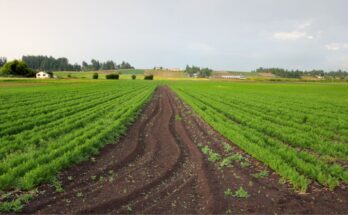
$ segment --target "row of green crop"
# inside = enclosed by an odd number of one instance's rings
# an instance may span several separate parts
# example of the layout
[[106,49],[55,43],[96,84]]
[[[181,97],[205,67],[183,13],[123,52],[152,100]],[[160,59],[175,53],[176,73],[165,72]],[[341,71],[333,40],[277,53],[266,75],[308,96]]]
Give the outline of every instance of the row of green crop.
[[[259,88],[257,92],[247,85],[230,86],[219,83],[213,83],[181,84],[172,84],[172,87],[183,100],[187,103],[205,120],[214,128],[241,148],[276,171],[281,176],[291,182],[297,190],[306,191],[309,184],[314,180],[325,186],[333,189],[343,182],[348,184],[348,170],[340,164],[348,160],[348,148],[346,143],[348,136],[343,130],[336,131],[340,120],[333,120],[337,125],[317,126],[316,118],[302,120],[301,111],[311,112],[318,117],[323,116],[333,116],[336,112],[338,117],[344,115],[347,109],[331,111],[325,110],[331,113],[327,115],[320,105],[328,107],[326,98],[302,100],[308,95],[301,95],[297,90],[284,92],[270,91],[270,89],[280,87],[272,85],[264,85],[266,90]],[[328,156],[335,160],[326,160]],[[276,113],[282,111],[282,116]]]
[[[127,127],[135,118],[139,110],[151,96],[156,86],[151,83],[133,83],[129,82],[111,83],[101,82],[97,85],[89,86],[81,84],[67,90],[62,86],[58,86],[51,89],[43,87],[39,91],[42,95],[41,100],[34,96],[34,100],[38,103],[30,113],[27,121],[14,117],[12,121],[5,121],[6,125],[2,125],[0,140],[0,190],[5,190],[17,188],[30,189],[41,183],[49,181],[52,177],[65,167],[79,162],[96,153],[106,144],[115,142],[125,132]],[[23,88],[23,92],[8,94],[9,102],[13,101],[15,105],[19,100],[19,96],[30,95]],[[25,107],[12,107],[19,117],[24,115]],[[60,96],[66,92],[66,97]],[[26,97],[28,104],[32,104]],[[10,119],[6,116],[1,119]],[[67,99],[70,95],[72,100]],[[28,109],[34,107],[29,105]]]
[[[31,146],[36,148],[50,140],[59,138],[59,136],[65,135],[66,131],[70,131],[83,126],[85,124],[100,117],[100,115],[113,109],[117,103],[122,103],[129,100],[129,96],[135,96],[138,92],[133,90],[133,93],[126,94],[125,96],[105,102],[96,105],[91,101],[91,105],[86,101],[88,109],[75,109],[74,114],[68,115],[63,112],[58,118],[50,119],[49,123],[37,125],[34,129],[26,130],[16,135],[6,136],[0,139],[3,144],[0,148],[0,161],[5,155],[8,157],[13,155],[11,154],[17,151],[15,150],[21,150],[21,152],[24,152],[23,148],[27,146]],[[1,174],[1,167],[0,172]]]
[[207,106],[210,105],[209,99],[214,104],[215,104],[213,108],[220,112],[224,112],[224,115],[234,121],[242,125],[243,126],[247,126],[261,132],[265,135],[275,138],[285,143],[293,145],[297,147],[305,148],[309,148],[317,152],[321,155],[329,155],[344,160],[348,161],[348,144],[334,143],[330,141],[325,141],[322,136],[318,136],[316,132],[310,132],[301,130],[294,128],[293,124],[289,125],[283,125],[272,118],[270,119],[263,116],[260,116],[259,111],[250,111],[250,109],[247,105],[243,108],[239,107],[233,107],[233,105],[227,103],[222,99],[216,99],[216,97],[209,97],[207,93],[198,97],[199,94],[195,94],[195,96],[190,96],[195,98]]

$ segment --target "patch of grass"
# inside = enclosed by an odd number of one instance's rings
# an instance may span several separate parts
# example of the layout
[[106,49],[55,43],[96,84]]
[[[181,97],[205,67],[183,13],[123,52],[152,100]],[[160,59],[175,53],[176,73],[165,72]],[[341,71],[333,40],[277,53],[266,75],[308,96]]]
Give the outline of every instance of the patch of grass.
[[177,121],[181,121],[182,119],[182,117],[180,115],[176,114],[175,117],[176,122]]
[[226,153],[231,153],[232,151],[232,146],[227,143],[223,143],[225,142],[221,143],[223,144],[224,150]]
[[260,179],[260,178],[264,178],[269,176],[269,172],[267,170],[263,170],[258,173],[252,174],[253,177]]
[[1,202],[0,205],[0,211],[3,212],[14,212],[16,213],[21,212],[22,209],[24,205],[25,204],[31,200],[33,196],[31,195],[33,194],[24,194],[18,198],[17,199],[13,201],[9,201]]
[[241,198],[248,198],[250,196],[248,192],[243,189],[243,187],[240,187],[233,195],[234,197]]
[[56,191],[56,192],[61,193],[59,192],[64,192],[64,190],[62,186],[60,181],[59,181],[57,177],[52,177],[51,182],[54,187]]
[[227,188],[224,192],[224,196],[227,197],[233,196],[233,191],[229,188]]
[[241,167],[244,168],[249,167],[251,165],[250,162],[246,161],[241,161],[243,162],[240,162]]
[[248,192],[244,190],[244,188],[243,187],[239,187],[239,189],[237,191],[233,192],[231,188],[227,188],[224,192],[224,196],[227,197],[245,198],[248,198],[250,196]]

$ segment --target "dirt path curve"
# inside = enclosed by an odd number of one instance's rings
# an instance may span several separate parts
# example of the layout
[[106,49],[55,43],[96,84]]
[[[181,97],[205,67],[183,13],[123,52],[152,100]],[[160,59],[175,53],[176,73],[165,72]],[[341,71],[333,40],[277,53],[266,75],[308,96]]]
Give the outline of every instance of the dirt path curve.
[[[151,101],[144,109],[137,120],[129,129],[127,134],[119,143],[106,146],[98,156],[73,167],[59,175],[65,192],[57,193],[51,185],[44,185],[39,188],[40,194],[26,206],[23,212],[43,214],[52,213],[124,213],[179,214],[244,213],[307,213],[342,212],[342,208],[345,203],[333,205],[322,198],[317,201],[321,193],[317,195],[301,196],[289,191],[288,186],[277,183],[279,179],[274,173],[266,179],[256,179],[250,175],[266,167],[249,157],[252,166],[246,169],[236,165],[220,170],[201,153],[198,144],[208,144],[212,148],[222,154],[221,142],[230,143],[204,123],[167,87],[158,87]],[[237,189],[241,185],[252,195],[247,199],[238,199],[224,196],[224,191],[228,188]],[[339,199],[347,197],[347,192],[341,191],[339,195],[333,194],[327,198]],[[233,150],[238,151],[247,157],[243,152],[234,147]]]

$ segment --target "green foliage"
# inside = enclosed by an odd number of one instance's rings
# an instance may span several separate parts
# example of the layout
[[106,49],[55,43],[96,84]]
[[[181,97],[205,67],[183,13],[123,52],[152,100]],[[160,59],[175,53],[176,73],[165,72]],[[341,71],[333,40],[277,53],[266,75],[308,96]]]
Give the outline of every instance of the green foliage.
[[99,76],[98,73],[93,73],[92,79],[93,78],[94,79],[98,79]]
[[[207,122],[216,130],[253,157],[263,162],[280,175],[285,180],[291,183],[297,191],[306,192],[308,186],[313,180],[328,188],[333,189],[341,183],[348,183],[348,170],[341,165],[348,161],[348,136],[346,123],[348,119],[347,111],[348,103],[348,94],[344,93],[348,91],[348,86],[343,84],[284,84],[254,83],[202,82],[171,82],[170,85],[179,96],[188,104]],[[228,166],[235,160],[239,160],[242,167],[247,167],[251,164],[239,154],[230,153],[230,148],[223,143],[224,150],[228,155],[220,160],[220,167]],[[210,153],[208,148],[202,148],[202,152]]]
[[146,75],[144,76],[144,80],[153,80],[154,78],[154,77],[151,73],[150,75]]
[[60,58],[55,58],[51,56],[50,57],[41,55],[37,56],[27,55],[29,56],[23,56],[22,59],[27,64],[29,68],[36,70],[51,71],[81,71],[81,66],[77,64],[73,65],[69,63],[68,59],[64,57]]
[[116,67],[119,69],[133,69],[135,68],[128,63],[129,62],[122,61],[122,63]]
[[243,189],[243,187],[240,187],[233,195],[233,197],[242,198],[248,198],[250,196],[248,192]]
[[62,186],[60,181],[59,181],[57,177],[52,177],[51,180],[52,185],[55,187],[56,192],[64,192],[64,190]]
[[247,161],[243,161],[241,162],[240,163],[241,167],[244,168],[249,167],[251,164]]
[[22,209],[24,205],[32,199],[32,194],[23,194],[18,198],[12,201],[5,201],[0,203],[0,211],[3,212],[13,212],[17,213],[21,212]]
[[227,188],[224,192],[225,197],[229,197],[233,196],[233,191],[229,188]]
[[208,160],[212,162],[217,162],[221,160],[221,156],[217,153],[215,152],[207,146],[205,146],[201,148],[201,150],[204,154],[208,155]]
[[267,170],[263,170],[258,173],[252,174],[252,176],[259,179],[262,178],[268,177],[269,173]]
[[3,57],[0,57],[0,68],[7,62],[7,58]]
[[176,122],[177,121],[181,121],[182,119],[182,117],[180,115],[176,114],[175,117]]
[[229,197],[244,198],[248,198],[250,196],[248,192],[244,190],[244,188],[243,187],[239,187],[239,189],[237,191],[233,192],[232,189],[228,188],[227,188],[224,192],[225,197]]
[[[19,86],[0,89],[0,97],[6,97],[6,103],[0,103],[0,111],[5,109],[0,115],[0,164],[0,190],[22,189],[29,190],[43,183],[52,183],[57,191],[62,191],[60,182],[52,177],[57,175],[62,169],[85,160],[98,153],[101,148],[107,144],[116,142],[126,131],[127,126],[134,121],[139,109],[148,101],[156,86],[154,82],[140,82],[122,81],[114,82],[102,81],[74,82],[73,85],[69,79],[70,84],[66,84],[62,81],[44,85],[34,86]],[[73,181],[73,177],[69,175],[68,180]]]
[[191,77],[194,77],[192,76],[197,75],[199,77],[210,77],[213,71],[214,70],[212,70],[208,68],[200,68],[195,66],[189,67],[191,66],[187,65],[185,71],[183,71]]
[[340,70],[336,71],[325,72],[322,70],[301,71],[299,70],[289,70],[278,68],[261,68],[263,67],[256,69],[255,72],[262,73],[271,73],[280,77],[287,78],[299,78],[302,76],[318,76],[326,78],[332,78],[343,79],[348,76],[348,72]]
[[1,74],[5,76],[18,76],[31,77],[35,77],[35,72],[27,67],[26,63],[24,61],[12,60],[14,61],[10,61],[4,64],[0,71]]
[[136,75],[134,74],[131,76],[132,80],[135,80],[136,79]]
[[106,79],[119,79],[119,74],[108,74],[104,77],[106,77]]

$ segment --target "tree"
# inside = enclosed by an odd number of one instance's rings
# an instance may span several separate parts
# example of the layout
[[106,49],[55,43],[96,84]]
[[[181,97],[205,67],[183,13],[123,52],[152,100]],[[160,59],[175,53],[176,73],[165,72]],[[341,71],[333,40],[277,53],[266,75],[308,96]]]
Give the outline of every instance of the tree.
[[101,68],[100,63],[98,60],[92,59],[91,62],[93,69],[94,70],[99,70]]
[[44,56],[38,55],[40,56],[33,56],[27,55],[29,56],[23,56],[22,59],[27,64],[29,68],[36,70],[55,71],[80,71],[82,67],[77,64],[74,65],[70,64],[67,58],[63,57],[56,59],[54,57],[50,56],[51,57]]
[[202,68],[202,69],[198,67],[194,66],[190,67],[191,66],[187,65],[185,70],[184,72],[188,74],[191,78],[194,74],[197,74],[198,77],[207,77],[211,76],[213,70],[212,70],[208,68]]
[[202,77],[210,77],[213,71],[214,70],[212,70],[208,68],[202,68],[199,73],[199,76]]
[[133,69],[135,68],[128,63],[129,62],[122,61],[122,62],[119,66],[118,64],[118,69]]
[[4,57],[0,57],[0,69],[7,61],[8,60]]
[[112,60],[108,60],[110,61],[106,61],[105,63],[102,63],[101,69],[106,70],[114,70],[116,69],[116,65]]
[[32,69],[28,68],[27,64],[23,61],[18,60],[15,60],[5,63],[1,69],[1,74],[7,76],[18,76],[31,77],[35,77],[35,73]]

